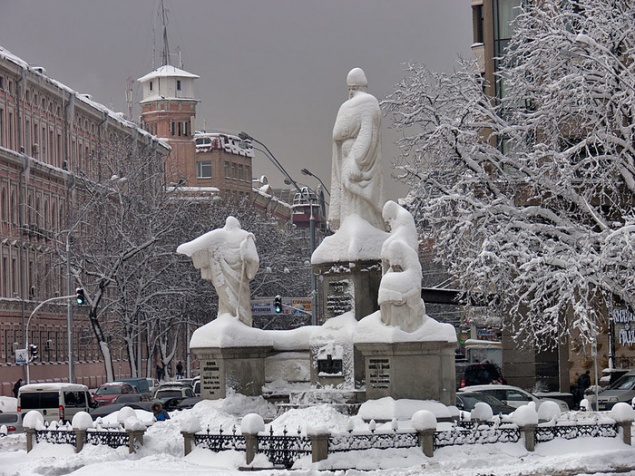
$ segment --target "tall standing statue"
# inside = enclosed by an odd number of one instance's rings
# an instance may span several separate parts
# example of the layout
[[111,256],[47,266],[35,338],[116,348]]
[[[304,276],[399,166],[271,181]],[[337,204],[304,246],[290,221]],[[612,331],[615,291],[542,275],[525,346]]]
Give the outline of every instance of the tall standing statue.
[[255,238],[253,234],[242,229],[238,220],[231,216],[226,219],[225,227],[211,231],[189,242],[180,245],[177,249],[177,253],[184,254],[192,258],[193,263],[196,269],[200,269],[202,278],[211,281],[218,295],[218,315],[229,314],[235,317],[248,326],[252,327],[252,319],[249,282],[254,278],[259,266],[259,259],[255,244]]
[[333,145],[331,191],[331,199],[328,220],[331,229],[335,232],[349,215],[356,214],[378,229],[384,230],[384,223],[382,219],[383,193],[381,166],[381,138],[380,134],[381,116],[379,104],[376,98],[366,92],[368,84],[363,70],[355,67],[347,76],[349,99],[342,104],[338,112],[333,131]]

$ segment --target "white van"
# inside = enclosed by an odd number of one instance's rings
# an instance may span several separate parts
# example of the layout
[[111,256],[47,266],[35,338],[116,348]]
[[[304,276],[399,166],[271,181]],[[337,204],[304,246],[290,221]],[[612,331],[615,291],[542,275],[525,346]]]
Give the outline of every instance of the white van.
[[21,421],[25,414],[32,410],[36,410],[43,415],[45,421],[71,421],[74,415],[81,411],[89,412],[91,405],[91,399],[88,387],[80,384],[64,383],[41,383],[37,384],[31,384],[20,387],[17,402],[17,410],[21,415]]

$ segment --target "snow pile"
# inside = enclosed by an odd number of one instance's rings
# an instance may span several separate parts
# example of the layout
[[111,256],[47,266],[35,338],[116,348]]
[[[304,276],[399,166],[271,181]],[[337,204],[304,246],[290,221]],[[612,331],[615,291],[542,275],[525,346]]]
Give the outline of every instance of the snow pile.
[[560,407],[556,402],[552,401],[543,401],[540,405],[538,409],[538,417],[539,421],[550,421],[556,419],[560,417],[562,413]]
[[241,432],[244,434],[249,434],[254,435],[265,431],[265,424],[263,419],[259,414],[251,413],[244,416],[241,422]]
[[433,412],[426,410],[419,410],[412,416],[411,421],[412,427],[417,431],[436,430],[437,426],[437,420]]
[[22,425],[26,429],[34,429],[36,430],[43,429],[44,425],[44,419],[42,414],[35,410],[31,410],[24,416]]
[[490,405],[484,402],[477,402],[474,407],[471,413],[471,420],[487,421],[493,419],[493,411]]
[[417,411],[426,410],[434,414],[437,420],[443,419],[450,420],[452,415],[448,407],[437,401],[429,400],[425,400],[401,399],[395,400],[391,397],[385,397],[380,399],[367,401],[362,404],[358,412],[358,416],[365,420],[389,421],[395,418],[399,420],[410,420]]
[[513,422],[520,427],[523,427],[538,424],[538,414],[535,409],[535,404],[534,406],[527,404],[520,407],[513,413],[512,418]]
[[92,418],[89,413],[85,412],[79,412],[74,415],[72,421],[72,425],[73,429],[78,430],[86,430],[93,427],[94,423]]
[[457,340],[455,329],[451,324],[441,323],[430,317],[426,319],[423,325],[413,332],[406,332],[397,327],[384,325],[381,321],[381,313],[378,311],[363,318],[358,325],[354,340],[355,343],[369,343],[382,342],[386,343],[405,342],[442,341],[456,344]]
[[[314,406],[301,409],[292,409],[284,413],[271,422],[271,426],[274,430],[274,433],[282,433],[285,429],[292,434],[296,434],[298,430],[302,433],[311,434],[316,434],[326,430],[332,433],[340,433],[348,431],[351,418],[338,412],[333,407],[324,404]],[[353,423],[352,427],[358,427],[365,424],[358,418],[356,423]]]
[[635,419],[635,409],[627,403],[623,402],[617,402],[613,407],[609,415],[613,419],[618,423],[633,422]]

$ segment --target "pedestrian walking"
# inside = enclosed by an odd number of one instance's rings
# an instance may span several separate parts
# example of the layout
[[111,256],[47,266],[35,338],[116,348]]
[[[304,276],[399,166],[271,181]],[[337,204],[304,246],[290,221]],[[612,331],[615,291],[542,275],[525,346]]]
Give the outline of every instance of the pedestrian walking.
[[23,380],[21,378],[17,380],[13,387],[13,391],[12,389],[15,398],[17,398],[19,393],[19,390],[22,385]]
[[177,378],[183,378],[183,366],[181,361],[179,361],[176,366],[177,376]]
[[584,397],[585,390],[589,387],[591,383],[590,376],[590,371],[586,369],[586,373],[580,375],[577,381],[577,389],[579,402],[586,397]]

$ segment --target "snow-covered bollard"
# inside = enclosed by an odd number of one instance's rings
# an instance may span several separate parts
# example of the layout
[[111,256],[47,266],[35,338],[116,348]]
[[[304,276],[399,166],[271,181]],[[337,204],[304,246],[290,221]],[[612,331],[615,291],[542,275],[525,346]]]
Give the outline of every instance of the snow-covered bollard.
[[253,461],[258,451],[258,433],[265,431],[265,426],[263,418],[260,415],[253,413],[244,416],[241,422],[241,431],[245,439],[246,447],[246,464],[251,464]]
[[474,407],[470,414],[470,419],[477,423],[481,423],[486,422],[492,420],[493,416],[493,411],[491,407],[488,403],[484,402],[477,402]]
[[79,412],[73,416],[72,423],[73,430],[76,435],[76,439],[75,452],[78,453],[82,450],[85,444],[86,440],[86,433],[88,428],[92,428],[94,425],[92,418],[87,412]]
[[35,435],[37,430],[44,428],[44,419],[42,414],[35,410],[31,410],[24,416],[23,423],[23,427],[25,430],[26,435],[26,439],[27,453],[33,449],[33,445],[35,440]]
[[420,410],[415,412],[411,418],[411,423],[418,435],[419,444],[425,456],[432,457],[434,450],[434,436],[437,426],[437,422],[435,414],[428,410]]
[[125,429],[129,436],[129,453],[133,453],[136,452],[136,446],[137,442],[140,446],[143,446],[143,437],[146,429],[146,425],[138,418],[137,419],[136,412],[134,417],[130,417],[125,420],[124,425]]
[[624,402],[618,402],[613,407],[610,413],[610,417],[615,420],[620,432],[622,433],[623,440],[625,444],[631,445],[631,432],[632,424],[635,419],[635,411],[632,406]]
[[538,413],[536,412],[535,405],[531,405],[527,404],[520,407],[513,413],[513,421],[519,428],[521,433],[523,434],[527,451],[535,451],[535,433],[538,422]]
[[184,439],[184,456],[186,456],[191,452],[194,445],[195,435],[197,432],[201,431],[201,425],[199,419],[192,414],[190,414],[181,420],[181,433]]

